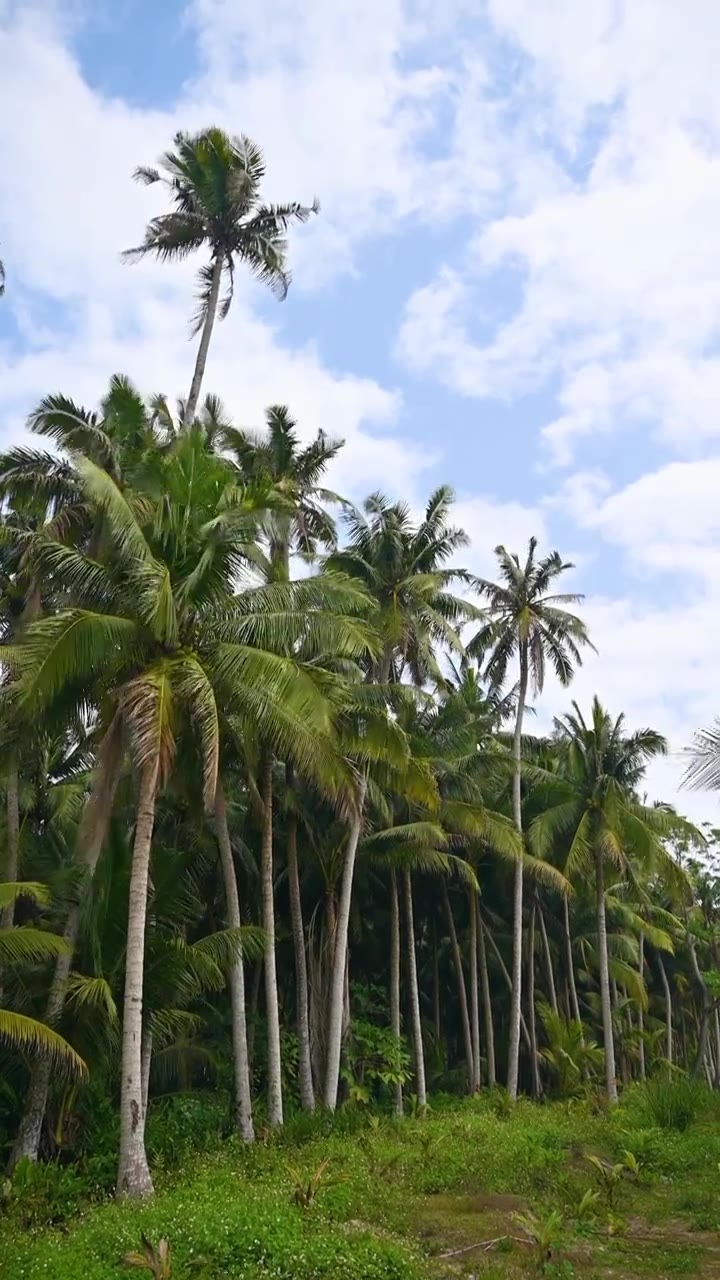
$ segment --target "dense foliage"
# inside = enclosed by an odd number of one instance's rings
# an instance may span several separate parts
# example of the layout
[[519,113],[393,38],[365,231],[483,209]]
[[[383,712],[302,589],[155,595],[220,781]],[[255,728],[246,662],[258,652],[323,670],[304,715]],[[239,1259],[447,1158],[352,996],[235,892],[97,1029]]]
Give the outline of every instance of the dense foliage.
[[[306,439],[284,406],[272,406],[261,432],[242,429],[201,383],[223,280],[244,264],[284,294],[288,283],[284,230],[316,207],[261,205],[262,156],[254,144],[212,131],[180,137],[162,165],[175,210],[152,221],[140,250],[171,258],[207,249],[198,326],[202,333],[190,396],[175,414],[161,395],[145,400],[127,377],[116,374],[96,411],[50,394],[28,418],[41,447],[16,447],[0,458],[0,563],[3,856],[0,904],[0,1143],[19,1183],[38,1159],[71,1166],[88,1185],[135,1198],[152,1193],[153,1128],[172,1100],[208,1097],[218,1126],[248,1145],[299,1112],[369,1105],[421,1115],[433,1092],[471,1093],[506,1082],[510,1103],[520,1091],[569,1098],[602,1087],[611,1104],[632,1081],[677,1071],[720,1082],[719,890],[709,837],[642,794],[645,767],[667,747],[654,729],[629,727],[600,703],[570,709],[543,738],[527,714],[542,695],[546,669],[567,686],[589,643],[579,595],[561,590],[569,564],[531,543],[522,556],[498,547],[498,581],[479,580],[461,566],[466,536],[452,525],[452,493],[439,487],[420,515],[376,492],[358,509],[326,487],[326,470],[342,445],[320,432]],[[718,738],[713,729],[698,739],[694,779],[717,785]],[[177,1105],[171,1119],[184,1151],[195,1143],[193,1108]],[[347,1265],[336,1243],[328,1251],[328,1273]]]

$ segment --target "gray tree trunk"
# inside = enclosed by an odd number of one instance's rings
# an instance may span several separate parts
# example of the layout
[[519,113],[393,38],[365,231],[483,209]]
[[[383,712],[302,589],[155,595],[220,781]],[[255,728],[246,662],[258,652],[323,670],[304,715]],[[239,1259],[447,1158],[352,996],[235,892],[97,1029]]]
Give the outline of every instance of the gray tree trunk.
[[[6,807],[7,823],[7,859],[4,871],[4,879],[9,883],[15,883],[18,879],[19,857],[19,806],[17,761],[14,752],[8,762]],[[0,929],[7,929],[13,926],[15,915],[15,901],[13,898],[0,912]]]
[[[522,1013],[523,871],[522,859],[518,858],[515,867],[513,901],[513,942],[511,1003],[509,1033],[507,1089],[511,1100],[516,1100],[518,1089],[520,1030]],[[521,641],[520,652],[520,675],[515,727],[513,739],[513,769],[512,792],[513,818],[518,832],[522,835],[521,778],[521,752],[523,721],[528,685],[528,668],[527,641]]]
[[666,1031],[666,1057],[669,1064],[673,1063],[673,1016],[672,997],[666,971],[661,956],[657,953],[657,962],[665,997]]
[[153,1189],[144,1142],[145,1120],[143,1108],[142,1071],[143,994],[145,935],[150,859],[154,820],[157,783],[156,768],[146,768],[140,778],[129,894],[122,1038],[120,1120],[120,1147],[116,1194],[120,1197],[137,1198],[152,1195]]
[[[248,1144],[254,1142],[254,1133],[245,993],[245,977],[243,956],[240,952],[233,960],[228,973],[228,983],[230,994],[234,1076],[234,1107],[236,1128],[241,1139]],[[218,780],[215,804],[215,824],[224,882],[228,926],[238,930],[242,924],[236,873],[228,827],[223,784]]]
[[349,924],[355,863],[362,826],[367,783],[364,775],[359,784],[354,815],[346,848],[335,925],[335,942],[333,951],[328,1019],[328,1037],[324,1100],[325,1106],[334,1111],[337,1105],[343,1033],[343,1022]]
[[[638,1008],[639,1054],[639,1071],[641,1080],[646,1079],[646,1062],[644,1036],[644,1013],[641,1001]],[[645,966],[644,947],[644,936],[641,932],[639,939],[639,975],[642,983],[644,981],[644,970]]]
[[[310,1041],[309,1008],[307,961],[298,861],[297,840],[297,814],[292,810],[287,817],[287,845],[288,879],[292,936],[293,940],[295,971],[297,1030],[298,1040],[298,1070],[300,1099],[303,1110],[312,1112],[315,1108]],[[292,802],[293,773],[289,764],[286,769]]]
[[533,1094],[537,1100],[541,1094],[541,1087],[537,1038],[537,1028],[535,1002],[535,932],[536,906],[534,902],[530,911],[528,934],[527,957],[528,974],[527,981],[528,1021],[530,1040],[531,1073]]
[[458,941],[454,918],[445,880],[443,877],[441,891],[446,915],[456,976],[461,1022],[465,1053],[468,1089],[472,1092],[474,1068],[472,1040],[462,956]]
[[[394,868],[391,872],[391,926],[390,949],[390,1011],[391,1033],[399,1044],[401,1033],[400,1004],[400,927],[397,876]],[[401,1082],[397,1081],[393,1088],[393,1108],[396,1115],[403,1116],[403,1091]]]
[[153,1047],[153,1039],[152,1032],[147,1028],[143,1034],[141,1053],[141,1081],[143,1121],[145,1122],[147,1117],[149,1094],[149,1087]]
[[483,1007],[485,1034],[488,1087],[493,1088],[496,1084],[496,1072],[494,1030],[485,938],[485,929],[476,901],[475,906],[478,923],[478,938],[480,973]]
[[207,312],[203,325],[189,394],[184,413],[183,425],[188,426],[193,422],[197,408],[206,367],[208,352],[216,315],[222,278],[223,260],[222,256],[215,256],[213,263],[213,272]]
[[559,1009],[552,957],[544,915],[539,898],[536,892],[536,905],[545,962],[549,998],[552,1009],[557,1014]]
[[610,1105],[616,1104],[618,1099],[609,974],[604,884],[604,870],[602,854],[598,849],[596,853],[596,909],[601,1003],[604,1047],[607,1097]]
[[569,989],[570,993],[572,1017],[582,1025],[575,975],[568,898],[565,893],[563,897],[564,913],[564,928]]
[[273,858],[273,801],[272,754],[268,751],[263,760],[261,781],[263,808],[262,843],[261,854],[261,883],[264,938],[264,967],[267,1034],[268,1110],[268,1122],[271,1128],[283,1126],[282,1069],[276,958]]
[[404,899],[406,922],[406,939],[408,955],[408,980],[413,1038],[417,1102],[419,1107],[425,1107],[427,1103],[424,1051],[415,947],[412,883],[410,871],[406,868],[403,873]]
[[[111,723],[100,747],[94,783],[86,806],[78,835],[78,856],[85,869],[84,885],[91,881],[104,843],[122,767],[121,721],[117,716]],[[52,1058],[43,1055],[33,1064],[26,1094],[24,1112],[9,1162],[11,1170],[21,1158],[37,1161],[53,1066]],[[75,902],[69,910],[63,933],[65,948],[56,961],[45,1010],[45,1022],[52,1027],[58,1024],[63,1013],[67,984],[80,931],[81,911],[79,902]]]
[[[499,966],[502,975],[510,993],[512,992],[512,980],[504,961],[491,932],[488,930],[486,935]],[[530,1052],[530,1037],[526,1021],[521,1009],[521,1032],[526,1049]]]
[[468,893],[470,926],[469,930],[470,972],[470,1012],[473,1065],[472,1092],[478,1092],[482,1085],[480,1038],[480,1023],[478,977],[478,925],[477,892],[472,886]]

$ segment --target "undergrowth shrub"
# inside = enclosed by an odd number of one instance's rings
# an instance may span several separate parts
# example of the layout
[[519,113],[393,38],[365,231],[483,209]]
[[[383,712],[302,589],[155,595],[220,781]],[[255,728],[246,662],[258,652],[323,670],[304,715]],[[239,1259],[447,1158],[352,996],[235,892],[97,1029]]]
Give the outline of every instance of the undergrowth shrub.
[[637,1086],[636,1095],[650,1122],[662,1129],[685,1132],[708,1106],[711,1100],[710,1092],[706,1085],[689,1077],[680,1075],[676,1077],[657,1076]]

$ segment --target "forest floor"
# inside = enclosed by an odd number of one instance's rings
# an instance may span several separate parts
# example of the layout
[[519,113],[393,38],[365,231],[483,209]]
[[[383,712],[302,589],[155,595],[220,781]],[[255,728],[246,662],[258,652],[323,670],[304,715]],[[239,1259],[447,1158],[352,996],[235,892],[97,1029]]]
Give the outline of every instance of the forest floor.
[[30,1177],[27,1187],[14,1188],[0,1209],[0,1277],[10,1280],[118,1280],[123,1254],[139,1248],[143,1233],[155,1244],[164,1236],[171,1244],[170,1280],[466,1280],[515,1280],[529,1276],[602,1280],[632,1276],[720,1278],[720,1116],[714,1100],[683,1129],[658,1125],[639,1087],[610,1115],[583,1102],[508,1105],[502,1095],[437,1105],[423,1118],[391,1119],[355,1112],[340,1113],[337,1118],[299,1116],[290,1121],[282,1138],[271,1137],[249,1149],[221,1139],[173,1164],[166,1157],[156,1161],[157,1194],[151,1204],[73,1203],[57,1182],[44,1189]]

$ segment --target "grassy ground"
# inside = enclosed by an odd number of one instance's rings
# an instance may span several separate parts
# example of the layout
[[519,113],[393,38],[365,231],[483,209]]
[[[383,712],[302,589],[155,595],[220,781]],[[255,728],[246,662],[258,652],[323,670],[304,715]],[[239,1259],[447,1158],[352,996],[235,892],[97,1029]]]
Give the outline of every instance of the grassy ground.
[[[55,1226],[45,1226],[42,1208],[19,1193],[8,1201],[0,1227],[0,1274],[4,1280],[108,1280],[123,1274],[119,1261],[125,1251],[139,1248],[141,1234],[171,1241],[171,1280],[321,1280],[424,1280],[429,1277],[487,1280],[539,1276],[593,1280],[635,1276],[720,1278],[720,1113],[709,1096],[694,1116],[657,1107],[638,1089],[610,1116],[583,1103],[519,1104],[510,1111],[501,1098],[485,1097],[435,1108],[427,1117],[400,1121],[348,1114],[332,1127],[325,1118],[298,1117],[284,1136],[249,1150],[228,1141],[159,1177],[155,1201],[143,1206],[92,1205],[78,1215],[54,1210]],[[616,1165],[624,1168],[601,1173],[588,1156]]]

